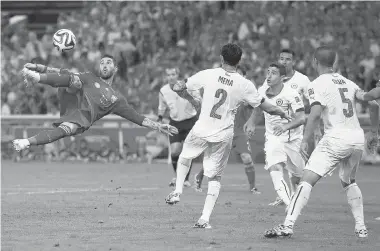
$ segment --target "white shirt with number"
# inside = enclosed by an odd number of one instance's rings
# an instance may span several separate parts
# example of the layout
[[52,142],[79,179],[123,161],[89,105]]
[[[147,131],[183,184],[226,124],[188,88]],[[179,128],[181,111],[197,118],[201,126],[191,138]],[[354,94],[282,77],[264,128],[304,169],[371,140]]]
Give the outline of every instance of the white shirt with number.
[[200,115],[198,120],[192,130],[194,135],[210,142],[219,142],[226,141],[233,138],[235,115],[240,104],[245,102],[253,107],[259,106],[264,100],[262,96],[258,93],[256,88],[252,82],[235,72],[228,72],[221,68],[214,68],[201,71],[187,79],[186,86],[189,91],[196,91],[202,88],[204,89]]
[[[283,84],[285,85],[279,94],[273,97],[269,98],[267,97],[267,93],[269,86],[263,86],[259,88],[259,92],[267,101],[273,105],[281,107],[283,110],[293,117],[296,112],[304,110],[304,105],[301,98],[299,94],[295,89],[288,85]],[[271,137],[278,137],[274,135],[274,130],[275,126],[282,125],[288,123],[289,121],[276,115],[271,115],[268,113],[264,112],[266,133],[266,138]],[[303,135],[303,127],[302,125],[298,127],[290,130],[282,135],[278,136],[282,142],[292,141],[296,139],[302,139]]]
[[308,90],[309,100],[311,105],[315,104],[319,104],[323,106],[322,117],[324,124],[325,137],[344,139],[350,144],[364,144],[364,133],[360,125],[355,108],[356,106],[356,92],[361,89],[353,82],[337,73],[327,73],[321,75],[310,84]]
[[195,117],[197,113],[195,109],[191,103],[187,100],[181,97],[175,92],[170,88],[169,84],[163,86],[160,90],[159,99],[159,106],[158,108],[159,114],[164,114],[167,108],[169,108],[170,118],[175,121],[183,121],[190,118]]
[[[289,79],[284,82],[284,85],[289,86],[293,89],[296,90],[303,99],[304,100],[308,100],[308,98],[307,89],[310,83],[310,82],[309,78],[305,75],[297,71],[295,71],[294,75]],[[263,86],[267,86],[268,88],[267,80],[265,79]]]

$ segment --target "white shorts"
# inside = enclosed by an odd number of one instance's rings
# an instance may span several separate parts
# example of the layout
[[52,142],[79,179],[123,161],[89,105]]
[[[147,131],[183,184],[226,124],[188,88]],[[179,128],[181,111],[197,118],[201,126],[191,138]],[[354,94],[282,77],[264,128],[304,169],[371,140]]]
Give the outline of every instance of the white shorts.
[[225,167],[226,167],[231,150],[232,146],[232,138],[226,141],[220,142],[209,142],[199,137],[195,136],[191,130],[185,140],[182,151],[179,158],[191,159],[191,160],[199,156],[204,152],[203,164],[204,170],[204,175],[210,178],[222,175]]
[[265,151],[265,161],[266,163],[264,168],[267,170],[272,166],[276,164],[283,163],[285,164],[285,168],[294,176],[301,177],[305,166],[305,163],[300,153],[300,147],[302,140],[300,139],[296,139],[288,142],[284,142],[279,138],[275,136],[271,137],[267,137],[266,139],[264,151]]
[[355,179],[357,169],[360,163],[364,149],[364,145],[360,144],[348,144],[347,140],[327,137],[323,137],[320,141],[311,155],[306,165],[305,169],[309,170],[321,176],[331,175],[335,168],[340,167],[339,174],[340,178],[344,183],[350,184],[351,180]]

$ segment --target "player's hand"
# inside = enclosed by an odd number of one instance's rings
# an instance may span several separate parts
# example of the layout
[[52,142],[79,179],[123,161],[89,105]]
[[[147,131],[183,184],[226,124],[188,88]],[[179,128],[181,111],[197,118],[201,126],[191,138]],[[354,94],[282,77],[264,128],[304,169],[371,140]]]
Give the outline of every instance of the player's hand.
[[252,138],[254,136],[256,127],[253,123],[247,123],[243,126],[245,127],[243,128],[245,133],[246,133],[249,138]]
[[378,134],[377,132],[369,132],[366,134],[365,141],[365,146],[370,154],[375,154],[379,145],[379,141]]
[[178,129],[175,127],[168,124],[164,124],[158,123],[158,129],[157,129],[158,131],[168,135],[173,136],[173,134],[178,134]]
[[171,86],[173,91],[178,92],[180,92],[186,89],[186,85],[185,81],[181,80],[177,81],[174,85],[169,85]]
[[283,133],[287,131],[285,127],[283,126],[285,125],[278,125],[274,127],[274,134],[275,136],[279,136]]
[[24,78],[24,82],[27,87],[30,85],[33,85],[39,82],[40,81],[40,77],[39,73],[36,72],[28,69],[27,68],[23,68],[23,70],[21,72]]
[[302,141],[301,144],[300,149],[300,153],[305,162],[307,162],[310,156],[309,157],[308,150],[309,146],[307,142]]
[[284,114],[280,117],[286,119],[289,121],[290,121],[294,118],[290,117],[292,116],[288,114],[284,112]]

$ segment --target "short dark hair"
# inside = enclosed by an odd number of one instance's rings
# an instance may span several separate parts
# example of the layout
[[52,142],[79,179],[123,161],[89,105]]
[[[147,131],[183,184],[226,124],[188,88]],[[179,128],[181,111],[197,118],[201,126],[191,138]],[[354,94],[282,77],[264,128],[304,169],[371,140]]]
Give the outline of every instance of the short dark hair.
[[114,64],[116,65],[116,61],[114,57],[112,55],[108,54],[104,54],[104,56],[103,54],[100,60],[104,58],[108,58],[112,59]]
[[271,63],[268,68],[270,67],[274,67],[278,69],[280,74],[280,76],[282,76],[286,75],[286,71],[285,67],[281,64],[277,63],[273,62],[275,63]]
[[237,44],[229,43],[223,46],[221,50],[221,54],[224,60],[228,65],[235,66],[238,64],[241,59],[242,55],[242,49]]
[[293,59],[295,58],[296,54],[293,50],[289,49],[283,49],[280,51],[280,55],[282,53],[288,53],[292,55]]
[[315,50],[314,57],[319,63],[320,64],[327,67],[333,67],[336,57],[337,54],[334,49],[331,48],[327,46],[320,46]]

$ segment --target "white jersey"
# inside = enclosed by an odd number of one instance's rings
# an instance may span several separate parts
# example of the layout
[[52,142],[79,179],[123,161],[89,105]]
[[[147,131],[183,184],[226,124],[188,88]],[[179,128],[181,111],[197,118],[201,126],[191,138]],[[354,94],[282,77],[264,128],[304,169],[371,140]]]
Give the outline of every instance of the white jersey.
[[356,106],[356,92],[361,89],[353,82],[337,73],[331,73],[323,74],[313,81],[309,86],[308,93],[311,105],[319,103],[323,108],[322,116],[324,124],[324,128],[325,136],[347,140],[347,143],[360,144],[364,142],[364,133],[360,125],[355,108]]
[[[279,94],[273,97],[269,98],[267,96],[267,91],[269,88],[269,86],[265,86],[263,85],[258,91],[266,100],[268,102],[275,106],[279,106],[286,112],[290,115],[293,116],[296,112],[304,110],[304,105],[300,96],[298,92],[289,85],[285,85]],[[266,137],[280,137],[281,141],[285,142],[292,141],[296,139],[302,139],[303,135],[303,125],[296,128],[292,129],[285,133],[279,136],[274,136],[274,127],[280,125],[285,124],[289,122],[288,120],[275,115],[271,115],[268,113],[264,112],[265,120],[265,133]]]
[[[303,99],[304,100],[308,100],[308,98],[307,89],[310,83],[310,82],[309,78],[305,75],[297,71],[295,71],[294,75],[289,79],[284,82],[284,85],[289,86],[293,89],[295,89]],[[268,88],[267,80],[265,79],[263,86],[267,86]]]
[[182,121],[194,117],[197,113],[195,109],[191,103],[187,100],[181,97],[175,92],[170,88],[169,84],[163,86],[160,90],[159,99],[159,106],[158,108],[159,114],[164,114],[167,108],[169,108],[170,118],[175,121]]
[[264,100],[262,96],[258,94],[256,87],[253,83],[236,72],[228,72],[221,68],[214,68],[201,71],[189,78],[186,83],[188,91],[196,91],[202,88],[204,89],[201,108],[201,112],[198,120],[192,129],[195,136],[202,138],[210,142],[220,142],[230,140],[233,136],[235,115],[239,106],[245,102],[253,107],[259,106]]

